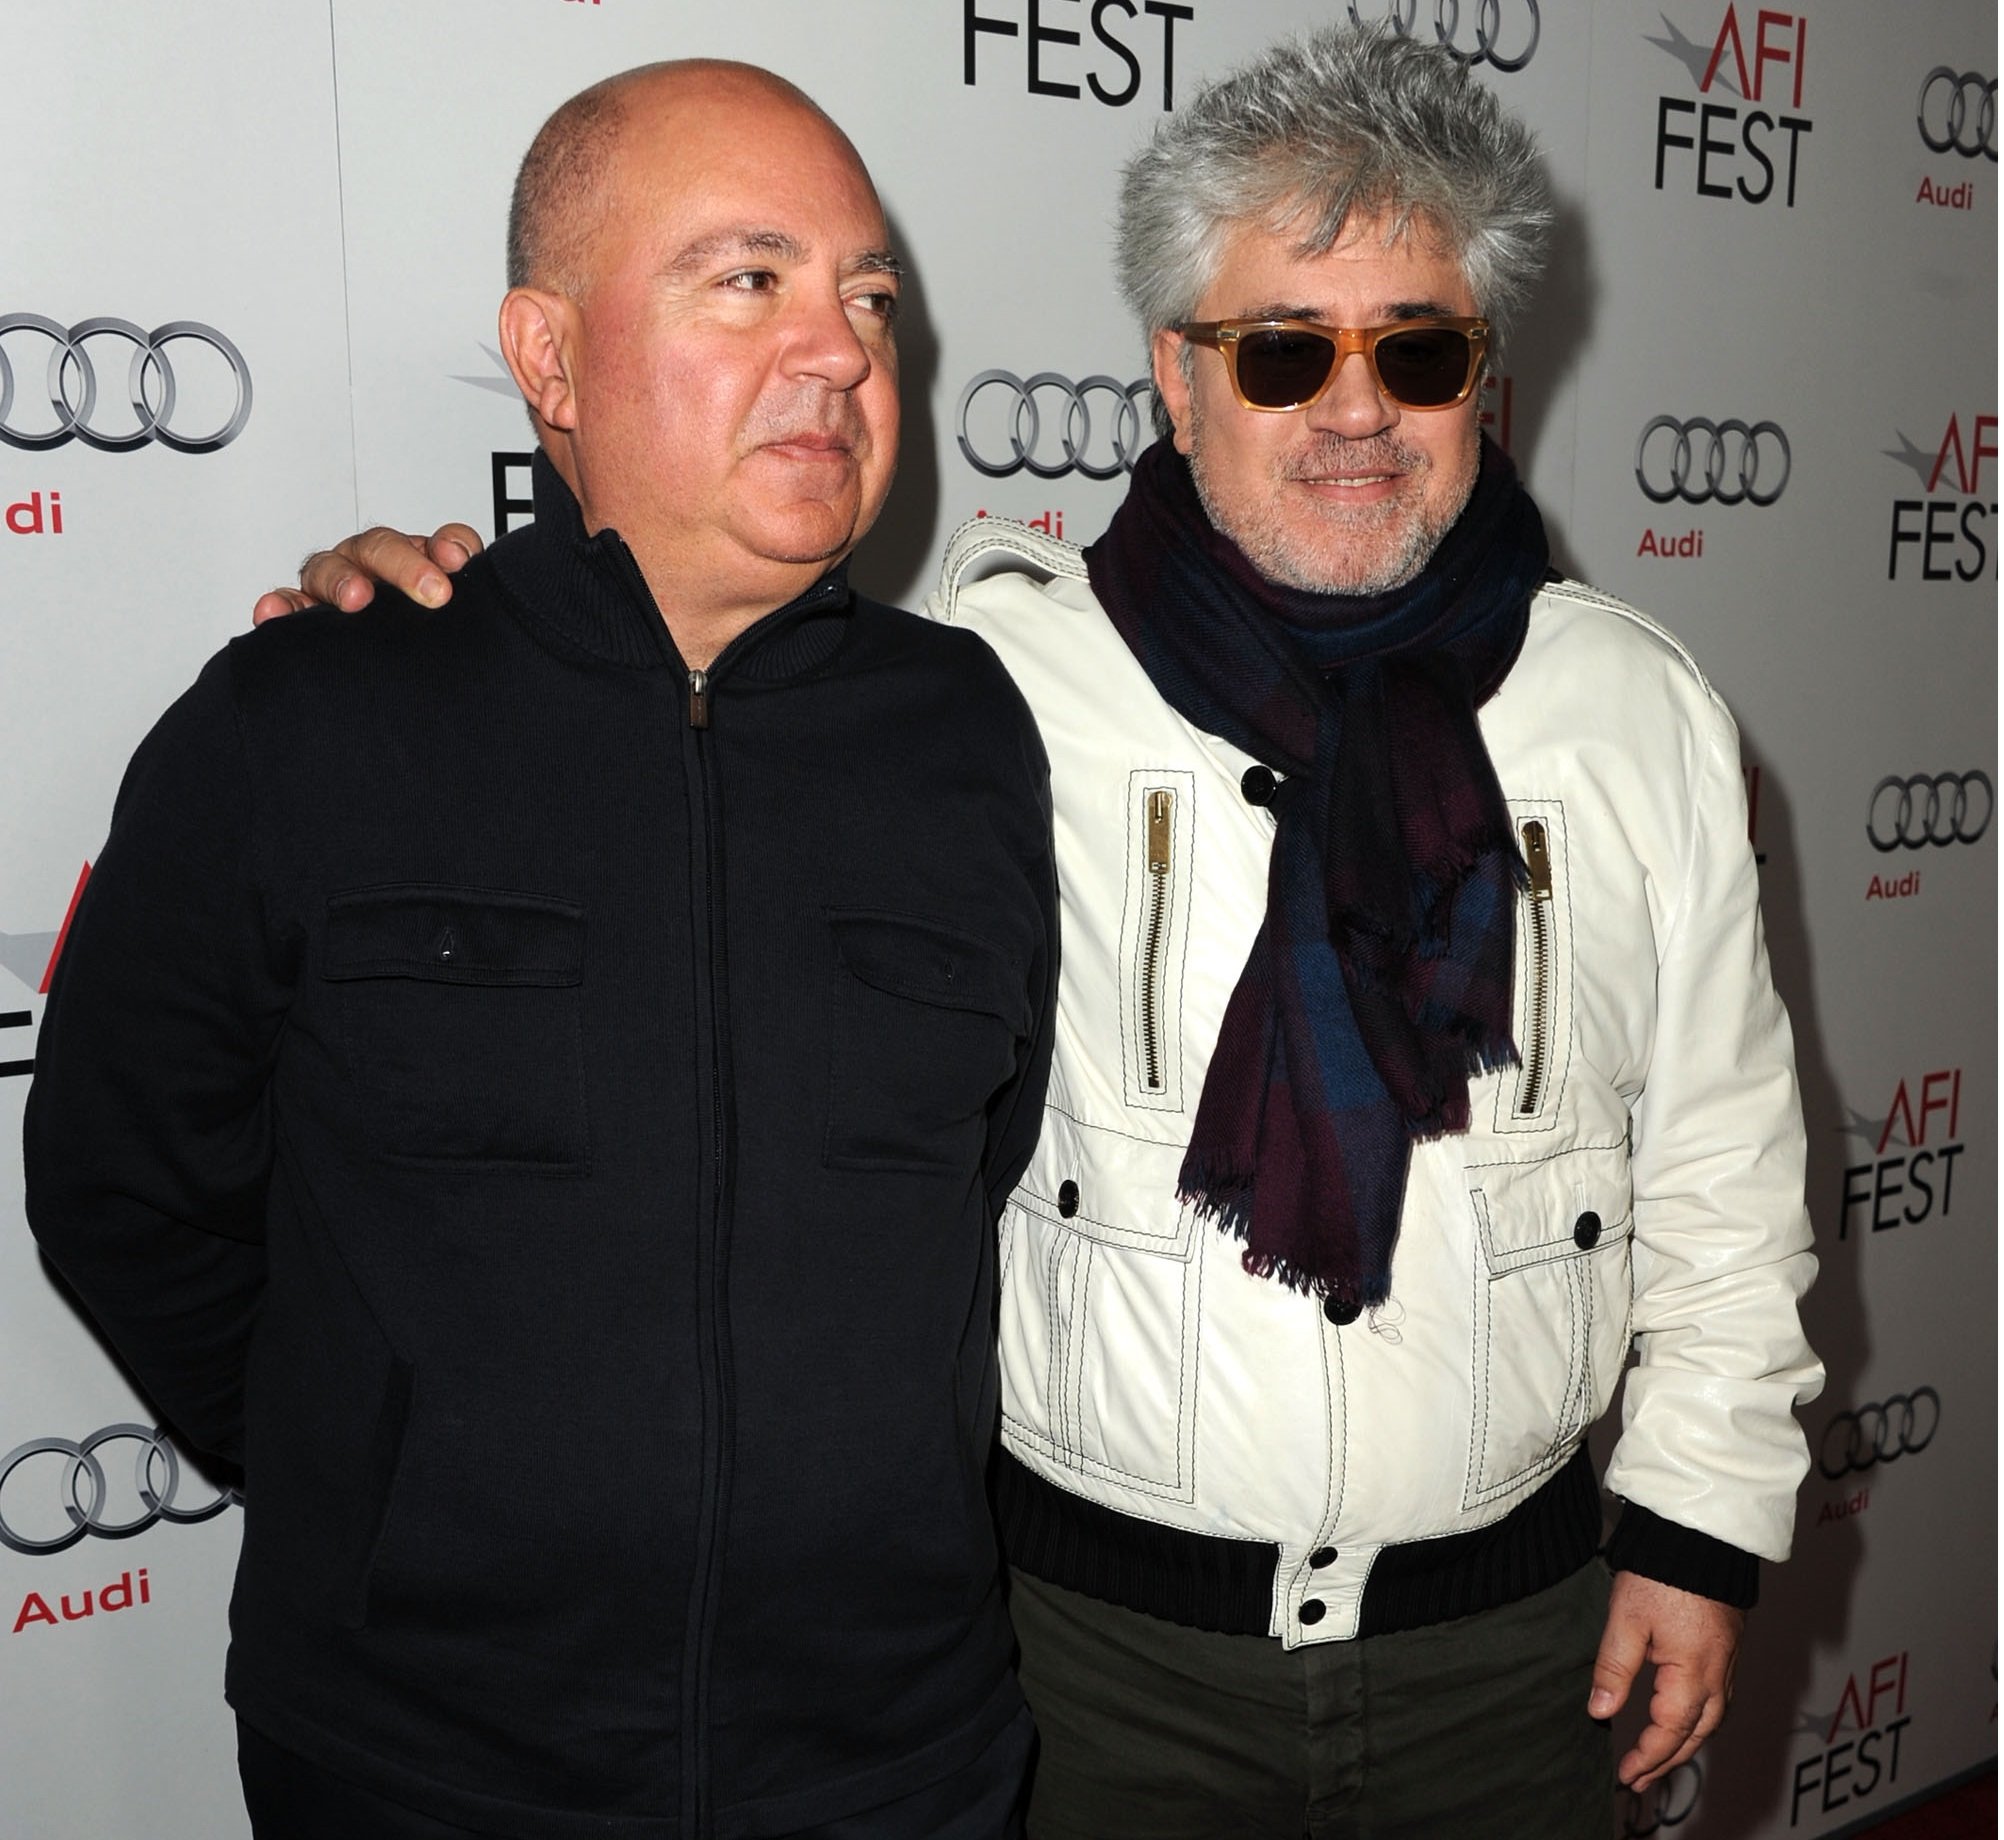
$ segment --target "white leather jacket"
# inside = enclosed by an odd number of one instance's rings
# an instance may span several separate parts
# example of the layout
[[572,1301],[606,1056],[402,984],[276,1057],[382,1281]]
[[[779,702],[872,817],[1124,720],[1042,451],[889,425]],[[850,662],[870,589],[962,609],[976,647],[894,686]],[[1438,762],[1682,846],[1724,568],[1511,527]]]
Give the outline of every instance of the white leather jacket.
[[[1521,656],[1480,722],[1533,875],[1516,930],[1515,1025],[1522,1066],[1475,1082],[1471,1131],[1414,1149],[1388,1304],[1338,1328],[1314,1300],[1242,1271],[1237,1244],[1176,1200],[1177,1179],[1213,1041],[1264,911],[1273,819],[1241,791],[1252,757],[1187,722],[1162,700],[1092,596],[1078,549],[987,518],[956,533],[929,614],[979,632],[1002,657],[1036,714],[1051,761],[1063,923],[1058,1039],[1040,1145],[1001,1222],[1003,1439],[1033,1472],[1108,1509],[1193,1532],[1278,1543],[1271,1630],[1292,1645],[1353,1636],[1364,1585],[1379,1549],[1492,1523],[1556,1473],[1609,1402],[1634,1344],[1608,1489],[1673,1521],[1770,1560],[1786,1557],[1807,1447],[1791,1411],[1822,1385],[1796,1307],[1816,1268],[1802,1195],[1805,1148],[1788,1022],[1768,972],[1735,725],[1682,646],[1633,610],[1567,581],[1538,593]],[[1295,1614],[1310,1593],[1325,1606],[1311,1628]]]

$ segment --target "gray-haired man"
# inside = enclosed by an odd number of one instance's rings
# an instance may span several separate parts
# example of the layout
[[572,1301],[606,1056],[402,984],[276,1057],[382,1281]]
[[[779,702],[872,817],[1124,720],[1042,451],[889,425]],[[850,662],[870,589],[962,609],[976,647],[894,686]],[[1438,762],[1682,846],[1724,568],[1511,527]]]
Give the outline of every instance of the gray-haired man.
[[[1767,971],[1732,722],[1686,652],[1637,613],[1552,575],[1538,512],[1476,426],[1475,387],[1538,271],[1551,205],[1530,138],[1443,48],[1337,28],[1204,89],[1128,168],[1121,205],[1121,279],[1149,337],[1165,426],[1105,537],[1085,552],[988,519],[955,539],[933,612],[988,639],[1031,701],[1053,763],[1065,929],[1059,1040],[1042,1140],[1003,1220],[1004,1451],[998,1480],[1026,1689],[1043,1732],[1032,1825],[1040,1840],[1607,1833],[1612,1772],[1604,1727],[1646,1659],[1656,1668],[1648,1725],[1617,1771],[1639,1787],[1691,1754],[1721,1719],[1759,1557],[1783,1558],[1805,1452],[1791,1409],[1821,1384],[1795,1309],[1812,1273],[1790,1032]],[[1606,1483],[1626,1505],[1601,1567],[1599,1497],[1582,1447],[1634,1344],[1623,1431]],[[426,554],[377,541],[315,561],[307,582],[330,594],[371,566],[414,580]]]

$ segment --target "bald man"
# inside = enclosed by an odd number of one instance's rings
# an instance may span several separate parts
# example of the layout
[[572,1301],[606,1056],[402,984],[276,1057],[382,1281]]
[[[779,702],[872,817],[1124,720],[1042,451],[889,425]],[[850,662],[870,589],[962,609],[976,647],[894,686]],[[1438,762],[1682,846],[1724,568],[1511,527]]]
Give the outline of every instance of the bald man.
[[982,642],[860,599],[842,564],[879,509],[895,463],[897,268],[873,186],[848,141],[799,91],[746,66],[690,62],[635,71],[573,99],[540,133],[517,183],[500,343],[537,427],[536,521],[469,565],[443,614],[384,593],[365,615],[302,614],[228,645],[139,749],[49,999],[26,1126],[30,1224],[166,1415],[196,1443],[244,1465],[245,1520],[228,1675],[251,1823],[260,1840],[424,1836],[982,1840],[1011,1833],[1028,1750],[983,1483],[996,1409],[994,1219],[1034,1144],[1050,1050],[1056,936],[1045,761],[1024,704]]

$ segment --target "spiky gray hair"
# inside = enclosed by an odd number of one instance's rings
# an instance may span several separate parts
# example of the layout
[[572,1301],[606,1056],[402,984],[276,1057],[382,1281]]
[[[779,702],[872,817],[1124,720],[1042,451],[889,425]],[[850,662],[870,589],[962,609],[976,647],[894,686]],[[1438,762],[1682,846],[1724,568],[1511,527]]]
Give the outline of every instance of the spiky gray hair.
[[1554,210],[1536,140],[1449,49],[1381,27],[1346,24],[1277,45],[1247,67],[1202,88],[1184,109],[1166,118],[1125,170],[1119,211],[1118,260],[1121,291],[1148,336],[1193,318],[1232,230],[1248,221],[1294,238],[1305,257],[1333,249],[1353,218],[1379,220],[1390,242],[1415,232],[1436,242],[1459,266],[1500,348],[1542,269]]

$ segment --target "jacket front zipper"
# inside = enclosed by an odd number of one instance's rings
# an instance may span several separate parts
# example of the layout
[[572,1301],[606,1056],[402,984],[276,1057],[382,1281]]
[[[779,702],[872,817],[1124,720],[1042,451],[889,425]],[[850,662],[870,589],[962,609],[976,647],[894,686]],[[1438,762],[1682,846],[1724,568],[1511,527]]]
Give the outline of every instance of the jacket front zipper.
[[[694,1840],[707,1840],[715,1828],[709,1737],[712,1657],[723,1567],[722,1530],[727,1525],[734,1410],[728,1304],[733,1138],[722,825],[715,746],[711,733],[715,671],[747,638],[740,633],[708,669],[686,669],[686,730],[680,742],[689,792],[689,866],[699,935],[692,941],[696,971],[697,1077],[706,1098],[709,1178],[695,1255],[697,1357],[703,1445],[680,1696],[680,1799],[678,1831]],[[659,619],[657,606],[631,551],[616,542],[612,551],[637,603]],[[674,649],[664,621],[660,636]]]
[[1173,790],[1157,788],[1146,793],[1146,899],[1141,956],[1140,1019],[1144,1090],[1154,1093],[1165,1091],[1162,995],[1169,924],[1175,796]]
[[1523,852],[1529,875],[1529,887],[1523,907],[1527,926],[1527,993],[1524,1013],[1525,1039],[1520,1045],[1521,1066],[1515,1110],[1518,1119],[1537,1115],[1548,1076],[1550,1054],[1553,940],[1553,881],[1547,830],[1543,822],[1532,818],[1521,825]]

